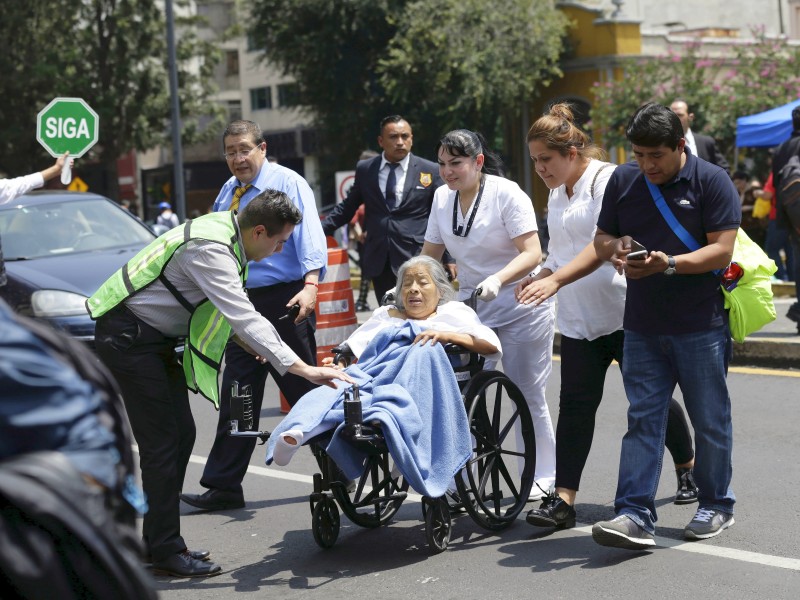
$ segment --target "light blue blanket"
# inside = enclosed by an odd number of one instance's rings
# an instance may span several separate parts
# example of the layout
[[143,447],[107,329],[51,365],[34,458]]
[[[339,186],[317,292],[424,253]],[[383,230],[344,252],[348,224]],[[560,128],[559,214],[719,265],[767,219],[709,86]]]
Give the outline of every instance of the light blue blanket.
[[[380,420],[390,453],[400,471],[413,489],[421,494],[432,497],[442,496],[458,471],[465,464],[471,453],[470,433],[464,405],[452,367],[441,344],[410,345],[421,329],[414,321],[407,321],[402,326],[381,330],[363,352],[358,363],[345,370],[359,385],[364,421]],[[309,432],[321,424],[329,425],[329,429],[336,429],[326,451],[350,479],[360,477],[366,456],[338,435],[344,420],[343,402],[346,385],[339,381],[339,389],[320,387],[303,396],[273,432],[267,446],[266,463],[270,464],[275,443],[282,432],[294,429]]]

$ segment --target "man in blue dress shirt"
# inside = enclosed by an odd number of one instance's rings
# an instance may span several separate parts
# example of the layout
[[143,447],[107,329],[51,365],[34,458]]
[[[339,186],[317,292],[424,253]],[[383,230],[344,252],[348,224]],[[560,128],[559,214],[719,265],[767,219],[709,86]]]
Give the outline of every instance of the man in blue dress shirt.
[[[327,263],[327,247],[313,193],[307,182],[294,171],[267,160],[267,144],[257,123],[245,120],[237,120],[230,123],[223,133],[223,153],[232,176],[223,186],[213,206],[213,211],[240,210],[253,198],[266,189],[275,189],[288,195],[303,214],[303,218],[282,251],[258,262],[250,262],[246,288],[254,307],[275,326],[282,340],[305,362],[312,365],[316,364],[316,319],[314,310],[319,282],[324,276]],[[271,365],[258,363],[236,343],[231,342],[226,349],[217,432],[200,484],[208,490],[202,494],[181,494],[181,499],[192,506],[205,510],[224,510],[244,507],[244,498],[241,484],[256,442],[256,438],[236,439],[228,436],[230,413],[231,382],[237,381],[240,386],[252,385],[254,428],[258,427],[262,399],[267,375],[271,373],[290,406],[315,386],[306,379],[290,374],[280,375]],[[293,304],[299,304],[301,310],[295,319],[281,319]]]

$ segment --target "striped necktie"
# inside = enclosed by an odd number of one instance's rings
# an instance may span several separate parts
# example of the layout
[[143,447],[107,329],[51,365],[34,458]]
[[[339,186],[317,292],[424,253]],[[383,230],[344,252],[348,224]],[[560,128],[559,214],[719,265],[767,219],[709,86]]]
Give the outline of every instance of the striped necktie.
[[252,187],[252,184],[246,184],[245,186],[237,187],[234,192],[232,201],[229,210],[231,211],[238,210],[241,198],[245,194],[248,189]]

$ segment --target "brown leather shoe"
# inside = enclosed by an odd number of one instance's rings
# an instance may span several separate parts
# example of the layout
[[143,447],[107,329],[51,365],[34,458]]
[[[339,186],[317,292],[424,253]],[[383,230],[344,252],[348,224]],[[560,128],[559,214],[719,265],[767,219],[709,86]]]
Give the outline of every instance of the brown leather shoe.
[[210,561],[206,561],[198,560],[192,557],[190,551],[184,550],[165,559],[153,562],[152,567],[152,571],[156,575],[185,578],[194,578],[215,576],[222,572],[221,567]]

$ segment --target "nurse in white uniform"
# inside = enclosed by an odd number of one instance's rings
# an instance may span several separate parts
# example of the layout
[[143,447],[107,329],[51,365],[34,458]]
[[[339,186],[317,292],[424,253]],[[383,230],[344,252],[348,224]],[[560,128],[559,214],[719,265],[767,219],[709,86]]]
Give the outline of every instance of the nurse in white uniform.
[[436,149],[441,176],[445,182],[435,193],[422,253],[440,260],[446,248],[457,261],[460,299],[466,299],[477,288],[482,288],[477,312],[482,322],[496,331],[503,348],[502,369],[523,393],[532,415],[536,442],[536,466],[531,499],[538,498],[555,483],[555,436],[545,397],[545,387],[552,368],[555,310],[551,300],[536,306],[517,303],[514,291],[516,283],[537,269],[541,260],[541,249],[532,201],[515,183],[499,175],[501,166],[498,157],[487,148],[482,136],[469,130],[456,130],[448,133],[440,141]]

